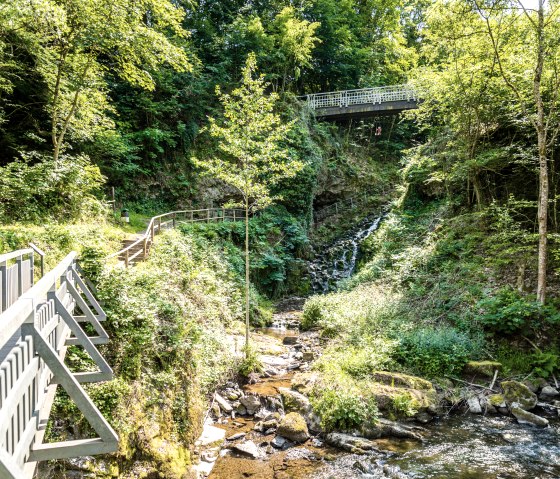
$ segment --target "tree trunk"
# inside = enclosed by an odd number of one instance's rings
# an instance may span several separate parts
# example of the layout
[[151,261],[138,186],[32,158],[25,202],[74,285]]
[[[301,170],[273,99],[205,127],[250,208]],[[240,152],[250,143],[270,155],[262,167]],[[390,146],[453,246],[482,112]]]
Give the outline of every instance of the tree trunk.
[[250,286],[249,259],[249,210],[248,198],[245,202],[245,320],[246,324],[245,339],[245,356],[248,357],[249,355],[249,340],[250,318],[249,309],[250,305],[249,290]]
[[534,98],[537,109],[536,129],[537,133],[539,162],[539,191],[538,214],[539,237],[538,248],[537,300],[544,305],[546,298],[547,248],[547,232],[549,188],[547,150],[547,136],[544,107],[541,89],[541,81],[544,62],[544,0],[539,0],[538,21],[537,29],[538,51],[533,87]]

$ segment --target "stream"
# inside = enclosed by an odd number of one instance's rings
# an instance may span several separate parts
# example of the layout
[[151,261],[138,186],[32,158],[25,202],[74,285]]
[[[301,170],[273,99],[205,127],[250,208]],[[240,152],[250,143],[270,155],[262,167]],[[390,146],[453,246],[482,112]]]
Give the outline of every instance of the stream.
[[[265,424],[284,415],[280,388],[290,388],[295,374],[309,370],[312,361],[321,354],[322,342],[317,333],[298,333],[298,325],[304,298],[291,298],[279,305],[271,326],[252,333],[252,340],[265,367],[261,377],[243,386],[230,383],[220,392],[230,398],[242,397],[241,402],[232,399],[233,412],[224,412],[218,407],[210,426],[222,432],[222,444],[214,449],[197,451],[204,467],[198,469],[198,478],[221,479],[512,479],[560,479],[560,421],[556,412],[537,407],[538,414],[547,417],[551,425],[543,429],[518,423],[513,417],[500,415],[477,415],[461,413],[436,418],[424,427],[423,440],[388,438],[374,439],[375,449],[364,454],[354,454],[326,445],[324,435],[313,435],[301,444],[288,442],[277,433],[279,425],[271,427]],[[354,272],[360,243],[377,229],[381,217],[365,222],[317,256],[309,268],[315,292],[328,292]],[[253,412],[245,409],[243,400],[253,404]]]

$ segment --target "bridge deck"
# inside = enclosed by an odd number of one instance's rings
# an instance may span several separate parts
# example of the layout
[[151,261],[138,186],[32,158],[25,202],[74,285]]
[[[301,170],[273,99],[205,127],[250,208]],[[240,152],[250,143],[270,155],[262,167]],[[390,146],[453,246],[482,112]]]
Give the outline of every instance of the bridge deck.
[[391,86],[370,88],[313,94],[303,97],[311,109],[315,111],[317,117],[332,120],[396,114],[406,110],[418,108],[418,100],[416,91],[409,85],[395,85]]

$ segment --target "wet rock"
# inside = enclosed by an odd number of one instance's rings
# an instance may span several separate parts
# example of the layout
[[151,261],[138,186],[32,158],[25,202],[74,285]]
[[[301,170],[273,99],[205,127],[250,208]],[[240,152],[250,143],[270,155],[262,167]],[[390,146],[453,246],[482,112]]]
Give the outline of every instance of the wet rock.
[[247,414],[254,415],[261,407],[261,402],[258,396],[251,395],[247,395],[240,399],[241,405],[245,407]]
[[427,412],[423,411],[415,415],[414,418],[417,421],[423,424],[427,424],[433,420],[433,416]]
[[297,412],[303,416],[309,428],[312,432],[321,432],[322,430],[320,423],[320,419],[314,412],[308,398],[304,395],[291,389],[282,387],[278,389],[281,395],[284,407],[287,412]]
[[473,414],[481,414],[482,412],[482,408],[479,400],[478,397],[474,396],[467,399],[467,403],[469,411]]
[[234,450],[242,454],[250,457],[256,459],[262,458],[265,456],[265,452],[260,449],[253,441],[250,440],[243,443],[232,446]]
[[524,410],[531,410],[537,405],[537,398],[536,394],[529,390],[527,386],[517,381],[505,381],[501,383],[503,391],[504,400],[509,407],[516,406]]
[[231,404],[219,394],[215,392],[215,400],[216,402],[219,406],[222,411],[227,414],[231,413],[233,410],[233,408]]
[[288,440],[281,436],[277,436],[271,441],[271,445],[274,447],[278,449],[282,449],[288,442]]
[[527,424],[539,427],[546,427],[550,424],[548,420],[515,406],[511,408],[511,413],[516,417],[517,421],[521,424]]
[[250,372],[247,378],[247,383],[250,384],[255,384],[259,381],[260,377],[260,376],[258,373],[254,372],[251,373]]
[[495,370],[501,371],[502,367],[501,363],[494,361],[470,361],[464,366],[463,373],[472,376],[478,376],[493,377]]
[[236,413],[240,415],[244,415],[248,414],[246,407],[240,404],[236,407]]
[[523,382],[532,392],[537,393],[540,389],[549,385],[544,378],[539,377],[537,378],[533,378],[525,380]]
[[360,432],[366,439],[378,439],[384,437],[393,437],[406,438],[418,440],[423,440],[420,432],[425,430],[424,429],[416,426],[410,426],[402,424],[382,418],[379,418],[375,424],[364,426]]
[[546,385],[546,386],[542,388],[539,398],[544,401],[549,401],[556,397],[560,395],[560,392],[555,388],[549,385]]
[[309,435],[307,424],[304,418],[301,414],[294,412],[289,412],[280,422],[277,431],[279,435],[297,443],[302,443],[308,440],[310,436]]
[[298,340],[298,336],[285,336],[283,339],[283,344],[286,345],[292,345],[296,344]]
[[338,433],[330,433],[325,436],[325,442],[330,445],[355,454],[363,454],[367,451],[376,451],[378,450],[375,444],[371,441],[365,438],[353,436],[348,434]]

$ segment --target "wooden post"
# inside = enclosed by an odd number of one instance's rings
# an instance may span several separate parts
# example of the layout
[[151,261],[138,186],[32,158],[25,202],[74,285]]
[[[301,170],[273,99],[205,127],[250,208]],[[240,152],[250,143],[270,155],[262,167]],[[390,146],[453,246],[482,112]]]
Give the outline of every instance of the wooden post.
[[210,219],[210,209],[207,209],[207,223],[209,223]]
[[129,251],[127,248],[125,251],[125,267],[128,268],[129,264]]
[[111,186],[112,194],[112,200],[113,212],[115,215],[116,211],[116,205],[115,194],[115,190],[114,185],[112,188]]
[[161,233],[161,217],[159,217],[158,220],[158,234]]
[[172,226],[174,230],[176,226],[176,213],[173,213],[172,220]]
[[152,220],[151,225],[151,240],[153,243],[154,239],[155,232],[154,229],[154,223]]
[[143,244],[143,259],[146,259],[147,257],[147,244],[148,240],[147,235],[144,239]]
[[233,212],[233,220],[235,223],[236,219],[236,210],[234,207]]

